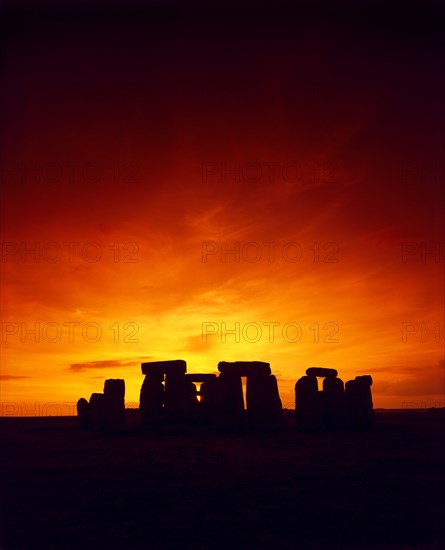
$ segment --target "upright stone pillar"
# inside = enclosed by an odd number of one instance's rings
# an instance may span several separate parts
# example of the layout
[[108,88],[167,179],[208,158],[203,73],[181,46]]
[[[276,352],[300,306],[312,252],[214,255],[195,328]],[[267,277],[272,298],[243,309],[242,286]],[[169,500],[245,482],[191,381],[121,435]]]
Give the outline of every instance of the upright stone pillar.
[[267,430],[276,429],[280,425],[282,418],[282,406],[278,391],[276,377],[272,375],[258,374],[252,374],[247,376],[246,399],[248,426],[256,430]]
[[348,415],[348,423],[353,428],[369,428],[373,426],[374,422],[374,412],[371,392],[372,378],[369,374],[362,376],[358,376],[353,380],[347,381],[345,388],[345,396]]
[[77,411],[80,427],[83,429],[90,429],[93,425],[90,406],[89,402],[84,398],[80,398],[77,403]]
[[[160,417],[162,412],[162,417],[171,422],[181,422],[184,418],[184,376],[186,372],[186,362],[182,360],[174,360],[170,361],[161,361],[142,363],[141,367],[142,373],[152,378],[147,379],[147,384],[143,383],[143,389],[141,389],[141,401],[144,396],[144,405],[141,404],[141,414],[148,419],[152,417],[156,423],[156,418]],[[159,403],[161,399],[161,390],[160,385],[165,376],[165,387],[162,394],[163,397],[162,402],[161,411],[159,411]],[[145,403],[145,398],[153,400],[152,404]]]
[[215,375],[214,375],[213,379],[206,380],[201,383],[200,392],[201,401],[200,402],[200,414],[202,421],[206,424],[210,424],[214,422],[217,397],[218,385],[218,381]]
[[344,383],[340,378],[328,377],[323,379],[323,419],[327,428],[332,429],[340,429],[345,427],[347,422],[344,389]]
[[122,379],[106,379],[104,385],[104,404],[106,412],[107,422],[112,425],[125,423],[126,419],[125,412],[125,381]]
[[93,427],[98,428],[105,428],[107,425],[107,418],[105,402],[105,397],[103,393],[93,393],[90,398],[89,403],[90,408]]
[[165,382],[165,401],[164,406],[166,419],[172,422],[179,422],[183,420],[184,412],[184,373],[172,371],[166,373]]
[[224,372],[218,377],[216,391],[217,393],[215,407],[215,424],[219,429],[238,430],[243,429],[244,425],[244,402],[241,377],[235,374]]
[[164,395],[164,387],[163,383],[164,375],[159,373],[150,373],[145,376],[140,393],[140,413],[143,424],[148,425],[155,425],[160,423],[163,417]]
[[321,427],[321,410],[317,379],[314,375],[300,377],[295,386],[296,410],[296,415],[297,425],[306,430],[314,430]]

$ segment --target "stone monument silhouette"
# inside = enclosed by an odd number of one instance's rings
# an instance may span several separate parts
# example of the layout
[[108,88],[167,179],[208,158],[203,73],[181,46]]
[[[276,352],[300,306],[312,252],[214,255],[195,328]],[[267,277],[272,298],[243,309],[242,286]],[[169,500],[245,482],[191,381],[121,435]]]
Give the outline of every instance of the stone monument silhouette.
[[[329,429],[341,429],[346,427],[355,428],[370,428],[374,423],[374,415],[371,391],[372,379],[371,375],[357,376],[354,380],[344,383],[338,376],[338,372],[334,369],[313,367],[306,370],[306,376],[301,377],[295,385],[296,413],[297,426],[306,430],[315,430],[325,427]],[[317,377],[323,377],[323,391],[318,390]]]
[[125,409],[125,381],[121,379],[106,379],[104,385],[104,393],[93,393],[90,397],[89,403],[85,398],[80,398],[77,403],[77,410],[80,426],[85,429],[94,428],[110,428],[115,427],[126,422]]

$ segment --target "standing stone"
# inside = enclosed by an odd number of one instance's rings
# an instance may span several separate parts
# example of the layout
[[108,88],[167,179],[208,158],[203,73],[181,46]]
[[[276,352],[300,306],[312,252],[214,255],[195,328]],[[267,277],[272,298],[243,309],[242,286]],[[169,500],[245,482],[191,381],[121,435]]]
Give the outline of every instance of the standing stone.
[[356,376],[355,380],[358,384],[358,389],[360,405],[362,412],[364,427],[369,428],[373,426],[375,421],[371,388],[373,382],[371,375],[365,375],[361,376]]
[[112,425],[125,423],[126,419],[125,412],[125,381],[121,379],[106,379],[104,385],[104,397],[107,421]]
[[[166,361],[146,362],[141,364],[142,373],[147,377],[141,389],[141,409],[141,413],[146,422],[157,422],[161,416],[167,420],[174,422],[182,422],[184,415],[184,376],[186,372],[186,362],[183,360],[174,360],[170,361]],[[165,377],[165,389],[163,386],[161,394],[160,386]],[[162,404],[159,411],[159,403],[163,395]],[[153,403],[149,403],[152,398]]]
[[304,429],[309,430],[318,429],[321,425],[321,413],[320,400],[317,380],[315,376],[302,376],[297,382],[295,386],[296,410],[296,415],[297,425]]
[[323,381],[323,419],[327,428],[334,429],[340,429],[346,426],[347,419],[346,416],[346,408],[344,390],[344,383],[340,378],[332,377],[326,377]]
[[105,401],[105,397],[103,393],[93,393],[90,398],[89,404],[91,413],[92,423],[95,428],[103,428],[107,426],[107,419]]
[[215,424],[219,429],[236,430],[243,429],[244,425],[244,402],[241,377],[230,373],[224,372],[217,378],[217,392],[215,406]]
[[269,378],[269,393],[271,416],[271,421],[274,427],[281,426],[283,421],[283,409],[281,399],[279,393],[278,385],[277,380],[275,375],[271,375]]
[[165,378],[165,395],[164,410],[166,419],[172,422],[180,422],[183,420],[184,412],[184,373],[173,371],[167,371]]
[[85,398],[80,398],[77,403],[77,411],[80,427],[83,429],[90,429],[92,426],[92,420],[90,406],[88,402]]
[[213,378],[209,378],[202,382],[200,389],[200,395],[201,399],[200,404],[200,415],[202,420],[204,424],[213,423],[215,416],[218,386],[218,380],[214,374]]
[[268,392],[269,388],[267,376],[258,374],[248,376],[246,384],[246,398],[247,420],[249,428],[260,429],[266,424],[269,414],[269,397]]
[[247,418],[249,427],[258,430],[265,430],[276,429],[280,425],[282,418],[282,406],[278,391],[276,377],[272,375],[256,374],[247,377],[246,396]]
[[370,428],[374,423],[374,415],[371,391],[372,377],[368,375],[355,377],[355,380],[351,380],[346,383],[345,390],[345,396],[348,415],[348,423],[353,428]]
[[353,428],[359,427],[360,423],[360,408],[357,383],[355,380],[348,380],[345,385],[345,401],[347,413],[348,425]]
[[164,394],[164,384],[163,386],[164,375],[157,373],[150,373],[145,376],[140,393],[140,413],[143,424],[148,425],[155,425],[160,423],[163,416]]

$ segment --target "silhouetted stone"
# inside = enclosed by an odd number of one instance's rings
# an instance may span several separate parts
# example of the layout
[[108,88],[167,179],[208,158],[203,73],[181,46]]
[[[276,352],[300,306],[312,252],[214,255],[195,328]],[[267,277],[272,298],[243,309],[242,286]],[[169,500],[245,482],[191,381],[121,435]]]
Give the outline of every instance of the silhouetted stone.
[[269,395],[272,417],[277,420],[280,425],[282,421],[283,410],[282,403],[279,393],[278,385],[277,380],[275,375],[271,375],[269,378]]
[[165,375],[170,374],[177,375],[186,373],[186,361],[182,360],[166,360],[168,361],[145,362],[141,364],[141,370],[144,375],[151,374],[161,374]]
[[95,428],[103,428],[107,426],[107,419],[105,401],[105,397],[103,393],[93,393],[90,398],[89,404],[91,413],[92,423]]
[[121,379],[106,379],[104,385],[104,397],[107,422],[112,425],[125,423],[126,418],[125,415],[125,381]]
[[88,402],[85,398],[80,398],[77,403],[77,413],[79,421],[80,427],[83,429],[90,429],[92,426],[92,420],[90,406]]
[[311,367],[306,370],[306,375],[308,376],[323,377],[337,377],[338,373],[337,370],[328,368],[318,367]]
[[373,426],[375,421],[371,388],[373,382],[371,375],[364,375],[362,376],[358,376],[354,379],[358,384],[358,390],[360,397],[360,402],[363,412],[362,414],[364,418],[364,426],[368,428]]
[[208,378],[201,384],[199,393],[201,398],[200,405],[200,416],[203,423],[212,423],[215,418],[216,404],[217,400],[218,384],[218,380],[216,376],[212,378]]
[[295,386],[296,410],[296,415],[297,425],[304,429],[311,430],[318,429],[321,425],[321,406],[316,376],[302,376],[297,382]]
[[323,403],[323,420],[327,428],[337,429],[345,427],[347,422],[346,408],[344,390],[344,382],[339,378],[326,377],[323,381],[323,395],[322,399]]
[[218,363],[218,369],[221,373],[225,373],[242,377],[247,376],[258,374],[270,375],[271,373],[270,364],[265,362],[255,361],[245,361],[227,362],[223,361]]
[[372,377],[371,375],[363,375],[359,376],[356,376],[355,379],[361,383],[365,384],[370,387],[370,385],[371,387],[373,382]]
[[274,375],[255,374],[247,377],[246,393],[247,418],[249,427],[258,430],[267,430],[276,429],[281,424],[282,416],[282,406],[278,391],[277,381]]
[[[186,362],[183,360],[172,360],[141,363],[141,367],[143,374],[152,378],[146,379],[146,388],[141,389],[141,400],[144,404],[144,411],[142,415],[146,422],[157,422],[162,412],[162,417],[172,422],[179,422],[183,420],[184,408],[184,376],[186,372]],[[163,397],[160,411],[159,406],[161,391],[160,385],[164,379],[165,375],[165,387],[163,390]],[[149,403],[150,396],[154,399],[153,405]]]
[[348,381],[345,386],[345,398],[348,416],[348,422],[351,427],[356,428],[370,428],[374,423],[374,415],[371,391],[372,377],[368,375],[355,377],[357,379]]
[[140,393],[140,409],[141,419],[144,424],[149,425],[158,424],[161,420],[163,416],[164,394],[164,387],[163,382],[164,378],[164,374],[154,373],[150,373],[145,376]]
[[165,389],[164,410],[165,418],[172,422],[179,422],[183,420],[184,406],[184,373],[174,369],[169,369],[166,374],[165,379]]
[[217,379],[215,406],[215,415],[214,419],[216,427],[225,430],[238,430],[244,428],[244,402],[241,378],[239,375],[223,372]]

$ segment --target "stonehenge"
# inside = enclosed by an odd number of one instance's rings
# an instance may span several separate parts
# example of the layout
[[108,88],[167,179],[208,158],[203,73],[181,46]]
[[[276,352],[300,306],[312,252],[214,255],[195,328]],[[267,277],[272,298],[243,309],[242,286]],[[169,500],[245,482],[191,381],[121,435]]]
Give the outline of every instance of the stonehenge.
[[91,411],[89,403],[85,398],[80,398],[77,403],[77,413],[79,421],[80,427],[83,429],[87,429],[91,428],[93,424],[92,421]]
[[162,420],[163,416],[164,396],[164,375],[157,373],[150,373],[145,376],[140,392],[140,411],[141,419],[144,424],[159,424]]
[[[143,426],[152,427],[168,424],[204,424],[223,431],[242,431],[246,429],[254,431],[275,431],[283,425],[283,410],[276,377],[272,373],[269,363],[260,361],[222,361],[218,363],[218,373],[187,373],[187,365],[185,360],[142,362],[141,370],[144,377],[140,392],[140,419]],[[297,427],[305,431],[372,428],[375,422],[371,388],[373,381],[370,375],[357,376],[345,384],[338,376],[337,370],[323,367],[309,367],[295,385],[295,418]],[[80,428],[85,429],[97,428],[109,429],[126,423],[125,400],[125,381],[121,379],[106,379],[104,385],[103,393],[92,393],[89,401],[81,397],[77,403],[77,412]],[[246,379],[244,400],[243,378]],[[322,378],[321,390],[317,378]]]
[[141,369],[145,377],[140,394],[140,403],[141,417],[144,424],[148,425],[153,424],[157,424],[164,419],[173,422],[179,422],[183,420],[184,408],[184,391],[186,367],[186,362],[182,360],[171,360],[167,361],[146,362],[141,364]]
[[106,379],[104,385],[104,399],[105,415],[108,423],[115,424],[125,423],[125,381],[121,379]]
[[[306,370],[306,376],[300,377],[295,386],[296,412],[296,421],[298,426],[305,430],[316,430],[324,427],[328,429],[357,428],[371,428],[374,423],[374,412],[371,391],[372,379],[371,375],[356,376],[355,380],[344,383],[338,376],[338,372],[334,369],[311,367]],[[322,391],[318,390],[317,377],[323,378]]]
[[92,423],[93,427],[100,428],[105,428],[107,423],[104,395],[103,393],[94,393],[90,395],[89,405],[91,413]]
[[[180,360],[141,363],[141,369],[145,377],[140,394],[140,410],[142,422],[146,425],[155,425],[164,422],[178,422],[210,424],[221,430],[239,430],[248,427],[255,430],[274,429],[281,425],[282,407],[276,379],[271,373],[270,363],[256,361],[222,362],[218,364],[219,376],[212,374],[186,373],[186,361]],[[242,385],[242,377],[247,377],[246,394],[246,413]],[[194,383],[200,384],[199,392]]]
[[227,430],[238,430],[244,428],[244,401],[241,376],[231,372],[229,370],[219,375],[217,382],[215,398],[214,419],[214,424],[218,429]]
[[344,383],[340,378],[334,377],[327,377],[323,379],[322,403],[323,411],[322,413],[324,422],[327,428],[334,429],[339,429],[345,427],[347,423],[345,398],[344,391]]
[[80,398],[77,403],[77,410],[80,427],[84,429],[97,428],[111,428],[126,423],[125,408],[125,381],[121,379],[106,379],[104,385],[104,393],[92,393],[88,402],[85,398]]
[[372,378],[369,374],[362,376],[356,376],[354,380],[348,381],[345,386],[345,399],[348,422],[351,427],[358,428],[371,428],[374,424],[374,414],[371,390]]
[[302,376],[295,384],[296,416],[297,425],[304,429],[313,430],[319,427],[321,423],[321,401],[319,397],[318,384],[315,376]]
[[[216,424],[219,428],[228,429],[243,429],[247,421],[247,427],[254,430],[266,430],[279,428],[282,418],[282,406],[278,391],[276,377],[271,374],[270,364],[258,361],[228,362],[223,361],[218,363],[218,369],[221,373],[217,380],[218,388],[216,403]],[[246,377],[246,414],[244,410],[244,401],[242,389],[242,377]]]

